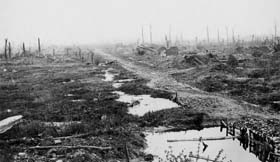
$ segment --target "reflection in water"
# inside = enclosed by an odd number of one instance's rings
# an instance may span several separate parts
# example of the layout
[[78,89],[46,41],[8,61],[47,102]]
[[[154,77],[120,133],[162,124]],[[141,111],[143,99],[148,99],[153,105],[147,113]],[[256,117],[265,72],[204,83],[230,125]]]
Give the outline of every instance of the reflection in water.
[[276,162],[280,161],[280,157],[279,154],[275,154],[275,148],[277,144],[270,138],[264,134],[259,133],[250,129],[245,128],[241,128],[237,129],[234,125],[231,124],[230,123],[228,127],[224,125],[221,126],[221,131],[225,126],[226,128],[226,135],[231,134],[229,135],[235,136],[235,132],[241,136],[237,139],[240,141],[240,144],[246,151],[249,147],[249,152],[255,154],[258,159],[263,162],[267,162],[265,161],[272,162]]
[[[194,130],[176,132],[158,133],[147,133],[146,139],[148,147],[145,151],[158,157],[165,159],[166,154],[164,150],[169,150],[171,148],[175,156],[179,154],[183,149],[185,154],[189,155],[190,152],[195,155],[197,154],[198,146],[199,141],[175,142],[168,143],[167,140],[176,139],[190,139],[202,137],[204,138],[225,136],[225,131],[221,132],[218,127],[213,128],[207,128],[200,131]],[[227,139],[229,140],[204,141],[204,145],[205,144],[209,145],[208,146],[203,153],[204,146],[199,148],[200,156],[207,157],[209,156],[210,159],[215,159],[219,151],[223,149],[219,160],[225,157],[224,161],[228,161],[232,160],[232,162],[258,162],[260,161],[254,154],[250,153],[248,149],[246,150],[240,147],[238,140]],[[154,161],[158,161],[160,159],[156,157]],[[202,162],[206,160],[204,160],[197,160]]]

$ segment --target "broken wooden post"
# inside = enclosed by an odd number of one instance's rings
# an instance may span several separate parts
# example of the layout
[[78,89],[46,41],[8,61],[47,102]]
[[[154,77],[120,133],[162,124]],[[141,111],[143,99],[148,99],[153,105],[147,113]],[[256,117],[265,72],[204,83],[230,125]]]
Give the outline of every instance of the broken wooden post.
[[4,52],[4,56],[6,60],[8,59],[7,54],[7,39],[5,39],[5,43]]
[[11,43],[9,41],[8,45],[8,49],[9,59],[11,59],[11,54],[12,50],[11,47]]

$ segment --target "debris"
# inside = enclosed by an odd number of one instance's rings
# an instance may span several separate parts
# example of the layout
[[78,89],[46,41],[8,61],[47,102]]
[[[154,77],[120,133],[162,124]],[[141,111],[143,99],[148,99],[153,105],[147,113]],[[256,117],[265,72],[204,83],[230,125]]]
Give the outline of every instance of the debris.
[[166,54],[167,56],[174,55],[178,55],[179,54],[179,50],[178,47],[174,46],[172,47],[171,47],[166,50]]
[[198,141],[202,140],[205,141],[210,140],[208,141],[215,140],[224,140],[237,138],[240,136],[226,136],[222,137],[215,137],[201,138],[186,139],[172,140],[167,140],[167,142],[178,142],[193,141]]
[[44,149],[59,148],[74,149],[89,149],[104,150],[110,150],[113,148],[111,147],[105,147],[91,146],[87,146],[81,145],[73,146],[59,145],[61,146],[56,145],[54,146],[39,146],[29,147],[29,149]]
[[84,134],[79,134],[70,136],[58,137],[54,138],[54,140],[68,139],[73,138],[79,138],[88,136],[92,133],[86,133]]
[[24,152],[20,152],[19,151],[18,156],[22,157],[20,158],[26,157],[26,153]]
[[61,144],[63,142],[59,139],[55,139],[54,142],[56,144]]
[[24,117],[21,115],[16,115],[18,116],[13,116],[0,121],[0,134],[4,133],[8,130],[10,129],[15,125],[20,122],[20,120]]
[[145,161],[153,161],[154,159],[153,155],[151,154],[147,154],[149,155],[145,155],[144,158]]

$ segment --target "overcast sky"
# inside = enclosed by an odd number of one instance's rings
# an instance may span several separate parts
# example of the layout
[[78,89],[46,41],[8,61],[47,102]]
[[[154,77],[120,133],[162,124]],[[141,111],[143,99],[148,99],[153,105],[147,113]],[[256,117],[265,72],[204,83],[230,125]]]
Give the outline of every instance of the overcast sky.
[[125,41],[132,41],[136,42],[141,36],[141,26],[144,26],[145,38],[147,41],[150,23],[152,27],[154,41],[159,41],[164,38],[164,34],[168,32],[170,26],[173,39],[182,35],[184,39],[193,39],[197,36],[202,39],[206,39],[206,27],[208,25],[211,39],[217,39],[217,29],[219,28],[221,37],[225,37],[225,29],[228,25],[230,35],[232,33],[232,29],[241,36],[254,34],[261,35],[270,35],[274,33],[274,23],[277,23],[280,29],[280,0],[0,0],[0,39],[9,38],[14,43],[18,43],[24,41],[28,44],[36,43],[36,38],[40,37],[43,42],[47,44],[68,44],[106,42]]

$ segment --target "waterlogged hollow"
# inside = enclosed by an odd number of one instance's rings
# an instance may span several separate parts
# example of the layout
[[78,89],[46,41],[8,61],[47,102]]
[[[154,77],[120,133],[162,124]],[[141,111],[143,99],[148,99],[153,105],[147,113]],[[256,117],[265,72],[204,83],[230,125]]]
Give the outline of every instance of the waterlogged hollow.
[[119,88],[125,83],[114,83],[111,85],[115,88]]
[[108,81],[106,82],[113,81],[114,80],[114,76],[117,75],[110,72],[111,69],[107,69],[109,70],[106,70],[104,76],[105,76],[105,80],[104,78],[103,81]]
[[142,116],[146,113],[170,108],[179,107],[179,105],[178,104],[167,99],[159,98],[154,98],[150,96],[152,95],[130,95],[120,91],[113,92],[121,96],[117,100],[117,101],[129,103],[131,104],[131,106],[128,111],[128,113],[135,115]]
[[[174,142],[167,142],[167,140],[182,139],[190,139],[202,137],[204,138],[211,137],[221,137],[226,135],[225,130],[221,133],[219,127],[213,128],[206,128],[200,131],[194,130],[183,131],[177,132],[155,133],[146,133],[147,147],[145,152],[151,154],[155,155],[154,162],[159,162],[159,157],[166,161],[166,155],[165,150],[172,150],[174,155],[177,156],[183,149],[186,156],[191,152],[195,155],[197,155],[198,147],[198,141]],[[235,140],[231,139],[225,140],[203,141],[208,145],[207,149],[203,152],[203,143],[200,144],[200,151],[199,155],[204,157],[208,157],[213,160],[215,159],[219,151],[222,149],[224,150],[220,156],[219,161],[224,161],[226,162],[231,160],[233,162],[261,162],[254,154],[249,152],[249,147],[245,151],[241,145],[240,147],[240,143],[236,138]],[[198,160],[198,162],[203,162],[206,160]],[[222,159],[223,157],[227,157],[223,160]],[[191,160],[196,161],[196,158]]]

